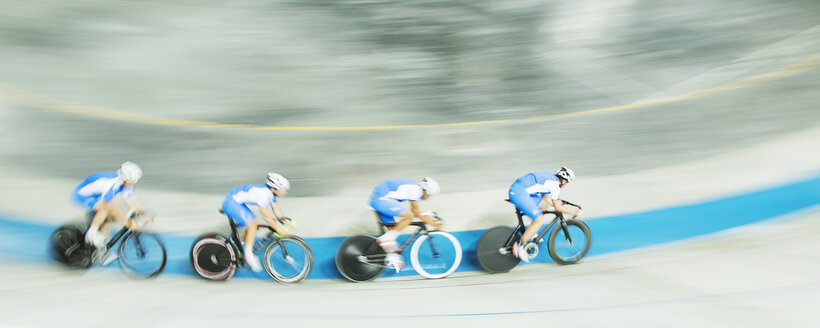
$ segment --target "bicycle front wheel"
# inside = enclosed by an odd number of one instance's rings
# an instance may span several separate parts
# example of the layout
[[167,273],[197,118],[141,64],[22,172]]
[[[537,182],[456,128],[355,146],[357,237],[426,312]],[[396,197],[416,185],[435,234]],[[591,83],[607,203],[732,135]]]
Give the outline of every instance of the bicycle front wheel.
[[413,267],[421,276],[432,279],[437,279],[445,277],[454,272],[460,264],[462,257],[462,249],[460,244],[456,238],[449,233],[441,231],[435,231],[419,237],[415,240],[412,246],[410,256]]
[[346,239],[340,246],[337,252],[336,259],[336,266],[340,273],[347,279],[354,282],[368,281],[377,278],[384,270],[384,261],[386,253],[372,236],[359,235]]
[[573,264],[577,262],[585,256],[589,249],[591,244],[591,234],[589,228],[583,221],[577,220],[566,220],[566,233],[560,225],[554,228],[551,232],[548,241],[548,251],[552,259],[558,264]]
[[120,244],[119,251],[119,261],[125,273],[134,278],[148,278],[157,276],[165,267],[167,260],[167,256],[165,248],[163,244],[155,234],[137,231],[128,234]]
[[269,275],[277,281],[285,283],[299,282],[307,276],[311,268],[313,259],[311,249],[305,241],[297,237],[289,237],[271,241],[266,247],[264,253],[264,266]]

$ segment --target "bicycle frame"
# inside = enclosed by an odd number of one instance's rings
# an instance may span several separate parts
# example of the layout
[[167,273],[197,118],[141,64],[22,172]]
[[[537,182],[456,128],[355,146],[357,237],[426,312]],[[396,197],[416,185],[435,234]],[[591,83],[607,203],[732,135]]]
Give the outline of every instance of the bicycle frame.
[[[410,223],[410,225],[420,228],[414,232],[411,236],[407,238],[397,250],[396,253],[400,254],[417,239],[419,235],[427,235],[429,232],[425,223],[420,221]],[[380,255],[366,255],[364,260],[359,260],[362,262],[375,265],[385,266],[383,262],[384,257]],[[428,239],[432,250],[436,257],[439,255],[432,241]],[[385,229],[387,229],[387,225],[379,222],[381,226]]]
[[[124,238],[136,232],[133,231],[126,226],[122,226],[118,232],[105,244],[105,250],[109,250],[122,238]],[[88,219],[88,224],[90,227],[93,215],[89,214]],[[141,247],[139,239],[137,239],[137,245],[141,251]],[[132,217],[127,220],[134,220],[134,217]]]
[[[254,244],[253,251],[255,252],[260,248],[270,242],[275,242],[279,244],[285,256],[289,256],[287,249],[272,227],[265,225],[259,225],[258,228],[263,228],[269,230],[265,236],[259,241]],[[236,224],[229,217],[228,219],[232,232],[228,242],[234,249],[237,259],[238,264],[243,265],[245,264],[244,255],[244,251],[240,251],[240,247],[242,243],[239,237],[238,228]]]
[[105,244],[106,249],[110,249],[118,242],[120,238],[123,238],[133,233],[130,229],[124,226],[108,241],[109,242]]
[[[569,242],[572,243],[571,236],[567,228],[566,220],[564,218],[563,213],[556,211],[543,211],[542,214],[551,214],[555,216],[551,222],[543,228],[541,230],[532,240],[537,241],[541,241],[551,229],[557,224],[559,224]],[[505,249],[511,248],[515,240],[516,235],[522,235],[526,229],[523,219],[524,214],[516,206],[515,210],[518,222],[513,233],[508,238],[504,245]],[[568,205],[580,208],[580,206],[567,201],[562,201],[562,203]],[[510,203],[509,199],[506,200]]]

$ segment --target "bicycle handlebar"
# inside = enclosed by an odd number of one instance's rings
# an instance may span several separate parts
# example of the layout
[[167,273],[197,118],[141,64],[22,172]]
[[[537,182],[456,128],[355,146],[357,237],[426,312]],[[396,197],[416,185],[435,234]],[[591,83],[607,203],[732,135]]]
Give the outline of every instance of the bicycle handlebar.
[[570,202],[565,200],[562,200],[562,204],[573,206],[579,209],[583,209],[582,208],[581,206]]

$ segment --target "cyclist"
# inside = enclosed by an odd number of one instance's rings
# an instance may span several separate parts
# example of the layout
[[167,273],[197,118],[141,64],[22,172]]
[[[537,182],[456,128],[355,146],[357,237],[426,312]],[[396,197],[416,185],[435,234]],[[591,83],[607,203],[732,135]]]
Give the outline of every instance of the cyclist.
[[[398,272],[404,265],[402,257],[398,254],[399,250],[396,241],[400,231],[407,227],[416,218],[439,229],[442,225],[436,218],[422,214],[418,205],[418,201],[427,199],[431,196],[440,192],[440,185],[432,178],[426,177],[417,183],[408,179],[396,179],[384,181],[375,187],[370,199],[370,206],[377,212],[382,223],[388,227],[388,231],[376,239],[387,254],[386,258],[388,267],[394,268]],[[409,208],[400,202],[409,201]]]
[[533,220],[524,233],[520,241],[514,243],[512,251],[514,256],[518,257],[525,262],[530,262],[525,247],[543,225],[543,211],[549,210],[550,204],[557,211],[567,214],[578,216],[583,212],[579,209],[575,210],[564,206],[560,201],[560,189],[576,178],[574,172],[568,168],[563,166],[554,174],[547,172],[535,172],[524,175],[515,181],[509,189],[509,200],[524,214]]
[[131,162],[124,162],[116,172],[108,171],[94,173],[83,180],[74,190],[72,194],[72,200],[79,205],[84,207],[88,210],[91,223],[89,228],[85,235],[85,241],[98,247],[104,246],[107,235],[109,217],[130,228],[137,229],[136,222],[127,222],[114,200],[115,196],[122,194],[131,211],[139,212],[141,206],[134,193],[134,185],[142,177],[142,171],[139,166]]
[[279,224],[278,220],[274,220],[273,216],[281,220],[285,219],[277,203],[277,197],[284,197],[290,188],[290,183],[286,178],[279,174],[271,172],[267,176],[265,184],[254,184],[238,186],[230,190],[222,204],[222,210],[237,226],[246,228],[244,238],[245,243],[243,250],[246,262],[253,271],[258,272],[262,269],[259,260],[253,252],[254,241],[258,226],[258,220],[247,205],[256,205],[264,221],[280,234],[285,237],[289,236],[287,229]]

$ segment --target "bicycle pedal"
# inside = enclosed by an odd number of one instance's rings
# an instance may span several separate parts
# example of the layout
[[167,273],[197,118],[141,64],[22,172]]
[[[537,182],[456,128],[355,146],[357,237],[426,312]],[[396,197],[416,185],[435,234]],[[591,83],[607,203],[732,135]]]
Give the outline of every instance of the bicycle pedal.
[[539,253],[539,249],[538,244],[532,242],[528,242],[524,247],[524,249],[527,253],[527,256],[531,259],[535,258],[538,254]]

